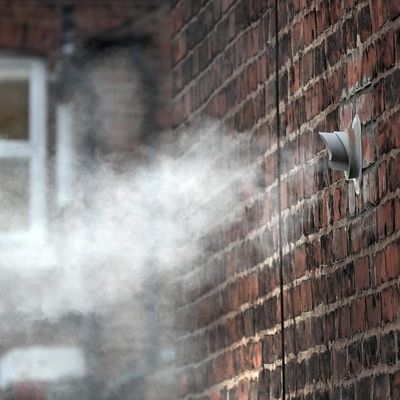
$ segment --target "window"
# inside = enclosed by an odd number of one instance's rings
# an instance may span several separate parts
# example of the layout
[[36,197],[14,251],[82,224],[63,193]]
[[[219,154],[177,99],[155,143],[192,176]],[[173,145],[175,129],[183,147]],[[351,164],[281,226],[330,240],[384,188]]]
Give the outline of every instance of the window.
[[0,62],[0,244],[13,242],[20,244],[25,241],[27,243],[43,244],[45,240],[46,224],[46,126],[47,119],[46,88],[46,71],[44,63],[38,59],[1,57]]

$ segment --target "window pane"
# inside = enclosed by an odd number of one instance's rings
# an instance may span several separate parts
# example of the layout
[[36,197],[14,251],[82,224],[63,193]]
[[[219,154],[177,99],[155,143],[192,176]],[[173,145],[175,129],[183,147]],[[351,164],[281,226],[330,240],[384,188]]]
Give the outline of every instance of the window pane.
[[28,229],[29,225],[29,160],[4,159],[0,159],[0,231],[23,230]]
[[10,81],[0,81],[0,139],[28,139],[28,94],[29,90],[27,81]]

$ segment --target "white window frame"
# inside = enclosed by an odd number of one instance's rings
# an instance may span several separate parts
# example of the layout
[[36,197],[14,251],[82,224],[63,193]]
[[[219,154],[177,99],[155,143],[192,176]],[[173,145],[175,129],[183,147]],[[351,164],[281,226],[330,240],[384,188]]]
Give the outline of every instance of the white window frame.
[[29,186],[28,190],[29,198],[29,226],[28,230],[0,231],[0,244],[11,244],[22,245],[26,243],[37,245],[44,245],[46,241],[47,213],[47,197],[46,190],[47,184],[46,161],[47,115],[47,73],[45,64],[41,59],[24,57],[8,57],[0,56],[0,81],[15,79],[27,79],[29,87],[28,112],[28,140],[0,139],[0,158],[26,159],[29,163]]

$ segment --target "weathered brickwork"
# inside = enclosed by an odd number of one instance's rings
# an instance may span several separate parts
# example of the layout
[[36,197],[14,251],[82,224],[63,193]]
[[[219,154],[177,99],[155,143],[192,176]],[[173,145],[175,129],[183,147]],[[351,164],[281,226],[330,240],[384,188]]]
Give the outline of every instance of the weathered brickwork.
[[[183,290],[178,300],[178,317],[182,330],[177,342],[180,399],[279,399],[284,391],[288,399],[400,399],[400,341],[399,306],[400,236],[400,4],[397,0],[382,1],[298,0],[278,1],[279,58],[276,60],[276,3],[270,0],[176,0],[172,10],[173,89],[175,109],[174,126],[180,127],[205,115],[217,118],[238,131],[245,131],[252,137],[254,162],[262,168],[262,192],[249,193],[242,217],[232,216],[232,227],[213,236],[215,245],[207,261],[188,272],[182,283],[195,279],[203,284],[191,291]],[[361,117],[363,136],[363,186],[359,196],[342,175],[327,168],[326,152],[316,132],[349,128],[355,112]],[[282,223],[283,294],[279,282],[279,211]],[[283,295],[285,368],[284,383],[281,374],[282,364],[281,295]],[[278,146],[276,90],[276,65],[279,69],[279,111],[280,141]]]

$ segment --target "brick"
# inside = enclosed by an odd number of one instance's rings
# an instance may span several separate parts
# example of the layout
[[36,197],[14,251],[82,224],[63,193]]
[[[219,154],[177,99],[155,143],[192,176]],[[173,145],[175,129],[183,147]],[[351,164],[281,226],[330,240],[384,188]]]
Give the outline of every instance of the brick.
[[237,399],[240,400],[246,400],[249,398],[250,382],[247,380],[243,380],[239,382],[239,387]]
[[350,377],[354,377],[358,376],[361,372],[363,367],[362,360],[363,362],[363,355],[362,344],[359,340],[349,345],[347,350],[348,356],[348,368]]
[[350,250],[351,254],[356,254],[360,252],[363,246],[363,235],[362,226],[359,220],[352,222],[349,228],[349,240]]
[[331,211],[332,218],[333,222],[337,222],[346,217],[347,211],[348,202],[347,195],[347,188],[341,187],[339,187],[334,190],[333,195],[333,205],[332,203],[333,208]]
[[241,373],[243,369],[242,366],[242,346],[238,347],[236,347],[233,351],[233,362],[235,374],[237,375]]
[[331,23],[330,20],[330,16],[328,2],[321,2],[317,5],[316,12],[316,24],[317,34],[320,35],[323,31],[329,27]]
[[385,107],[384,100],[384,96],[383,89],[384,87],[383,82],[382,80],[373,85],[373,89],[374,107],[373,111],[373,115],[374,119],[378,117],[381,113],[383,113]]
[[252,357],[253,343],[249,342],[248,344],[241,347],[242,351],[241,350],[242,355],[241,362],[241,367],[242,371],[244,371],[249,370],[253,368],[253,359]]
[[399,101],[400,97],[400,70],[396,70],[385,79],[384,83],[385,103],[385,107],[387,110],[393,108]]
[[259,292],[258,281],[258,277],[257,273],[253,273],[243,278],[240,282],[239,292],[239,296],[242,302],[253,301],[257,298]]
[[220,392],[211,392],[209,398],[209,400],[219,400],[221,399]]
[[295,378],[296,386],[297,390],[304,388],[306,384],[306,360],[304,360],[300,363],[296,364],[296,368],[295,370],[296,374]]
[[290,94],[292,95],[300,89],[301,75],[300,67],[300,63],[296,61],[290,68]]
[[374,205],[378,202],[379,186],[378,181],[377,183],[378,176],[376,168],[372,168],[363,176],[362,195],[363,203],[366,205]]
[[293,267],[294,275],[296,278],[300,277],[304,274],[307,269],[307,258],[306,249],[305,245],[300,247],[296,248],[293,253]]
[[321,236],[321,263],[325,265],[328,265],[333,262],[333,257],[332,240],[332,236],[331,234],[328,234]]
[[329,9],[331,21],[331,25],[337,22],[343,15],[345,10],[344,8],[344,4],[342,1],[338,0],[329,0]]
[[304,27],[303,20],[299,20],[296,24],[293,25],[292,30],[293,28],[292,45],[292,52],[294,56],[298,51],[303,49],[304,45],[304,41],[303,32]]
[[[386,119],[378,124],[377,131],[377,136],[376,143],[377,153],[380,155],[387,153],[389,153],[392,149],[397,147],[398,143],[398,135],[396,134],[396,130],[392,129],[394,123],[399,120],[399,115],[396,111],[389,119]],[[383,166],[386,166],[386,162],[383,160]]]
[[361,73],[362,59],[358,56],[352,60],[347,63],[347,76],[348,90],[349,90],[358,86],[361,84]]
[[342,40],[344,48],[343,50],[347,52],[352,49],[356,47],[357,36],[357,32],[354,28],[356,21],[354,17],[353,16],[350,18],[345,20],[343,27],[343,32],[342,34],[343,36]]
[[312,292],[311,282],[312,281],[308,280],[301,283],[300,288],[300,296],[302,307],[301,306],[302,312],[306,312],[312,309],[313,305]]
[[301,62],[302,80],[302,84],[304,85],[309,82],[308,81],[314,77],[314,67],[315,67],[313,50],[309,51],[303,55]]
[[382,197],[387,193],[387,165],[386,161],[385,161],[378,165],[378,184],[379,196]]
[[364,42],[371,36],[372,32],[372,24],[369,4],[359,10],[357,18],[358,18],[358,30],[360,37],[361,42]]
[[387,3],[388,9],[389,18],[393,20],[399,16],[400,14],[400,4],[397,2],[389,2],[389,4],[388,5]]
[[263,84],[266,81],[269,74],[267,63],[266,54],[264,53],[258,58],[257,63],[257,70],[258,82],[259,84]]
[[312,42],[316,37],[316,14],[314,10],[313,10],[304,16],[303,23],[303,31],[304,45],[307,46],[312,43]]
[[376,279],[378,284],[386,281],[387,279],[386,259],[384,250],[383,250],[376,252],[374,256],[374,265],[376,273]]
[[400,274],[400,250],[399,241],[391,243],[386,247],[385,253],[386,269],[386,279],[397,278]]
[[356,390],[357,398],[360,399],[366,399],[371,398],[372,385],[372,381],[371,377],[367,376],[367,377],[360,379],[356,384]]
[[[333,74],[324,82],[326,86],[329,91],[330,95],[327,99],[326,102],[327,106],[329,104],[337,103],[340,99],[343,91],[344,86],[343,75],[344,71],[342,66],[337,70],[335,70]],[[338,110],[336,108],[335,112],[336,114]]]
[[378,235],[379,238],[381,239],[393,233],[394,227],[394,203],[391,199],[385,203],[380,205],[377,211]]
[[334,274],[335,276],[335,280],[338,286],[336,290],[337,294],[336,298],[345,298],[350,296],[354,294],[355,292],[354,268],[353,263],[348,263],[342,268],[336,270]]
[[328,344],[336,339],[337,325],[337,312],[333,311],[326,315],[324,319],[323,320],[323,326],[324,344]]
[[254,335],[254,312],[252,308],[246,310],[243,314],[243,318],[244,334],[247,338]]
[[331,379],[332,375],[332,367],[333,363],[332,354],[331,350],[327,350],[321,353],[320,358],[321,381],[326,382]]
[[343,130],[347,127],[351,127],[353,117],[352,116],[353,112],[353,108],[352,104],[342,104],[340,107],[339,116],[340,114],[340,126]]
[[389,189],[394,192],[400,185],[400,157],[398,154],[396,158],[391,158],[389,161],[388,165],[387,178]]
[[379,294],[373,294],[368,296],[367,296],[366,300],[367,318],[367,323],[368,327],[375,327],[380,325],[381,321],[381,298]]
[[366,322],[366,313],[365,315],[366,309],[365,300],[364,298],[361,298],[354,300],[351,305],[351,325],[352,333],[359,333],[363,331],[364,331]]
[[393,65],[395,61],[395,52],[394,41],[393,30],[389,30],[384,36],[380,37],[377,44],[378,54],[378,71],[385,71]]
[[397,232],[400,228],[400,199],[396,198],[394,201],[395,217],[395,228]]
[[223,356],[223,361],[222,363],[223,367],[223,371],[224,375],[223,375],[225,379],[228,378],[228,379],[232,377],[234,373],[233,366],[233,355],[231,351],[229,351]]
[[356,383],[354,383],[347,386],[343,387],[342,392],[342,400],[354,400],[356,395],[356,387],[355,389]]
[[363,84],[369,83],[371,80],[377,76],[377,67],[378,63],[377,56],[377,50],[374,44],[369,45],[363,53],[362,58],[362,65],[361,72]]
[[278,305],[277,298],[273,297],[265,301],[265,307],[267,319],[267,329],[272,327],[276,324],[278,320],[279,310],[277,306]]
[[371,336],[363,341],[363,353],[364,357],[363,359],[364,367],[367,368],[373,368],[379,361],[379,352],[377,338],[376,336]]
[[276,359],[277,353],[276,355],[274,340],[274,335],[268,335],[263,338],[263,343],[262,347],[263,351],[263,362],[269,364],[269,363],[273,363]]
[[287,293],[287,302],[286,300],[287,307],[285,310],[285,314],[289,317],[296,317],[300,315],[301,313],[302,305],[300,295],[300,288],[301,287],[297,286],[295,287],[290,289]]
[[281,394],[282,389],[281,386],[281,368],[277,367],[272,373],[270,383],[271,381],[271,386],[270,390],[271,398],[279,398]]
[[374,32],[375,32],[381,28],[381,27],[385,22],[387,18],[387,8],[384,0],[376,0],[370,3],[371,7],[371,11],[372,27]]
[[333,247],[333,253],[334,259],[338,261],[344,259],[348,254],[348,244],[347,233],[345,229],[343,228],[338,228],[340,229],[336,229],[333,233],[333,239],[332,243]]
[[308,360],[307,373],[307,382],[310,384],[317,382],[320,375],[318,357],[318,355],[314,353],[315,354],[312,354]]
[[[295,348],[299,350],[300,351],[302,351],[312,346],[311,342],[312,340],[312,324],[310,319],[308,319],[298,323],[296,326],[295,340],[296,340]],[[302,336],[297,336],[300,335]]]
[[327,278],[326,276],[322,276],[312,281],[313,289],[313,295],[314,301],[316,305],[327,304],[329,303],[328,291],[327,284],[328,286]]
[[343,307],[339,309],[339,328],[338,337],[340,338],[344,338],[349,337],[351,331],[350,308],[349,306],[343,306]]
[[290,31],[286,33],[280,38],[280,42],[279,44],[280,48],[279,57],[278,63],[280,67],[286,63],[292,56],[292,38],[291,31]]
[[288,20],[288,13],[287,2],[279,2],[278,5],[278,29],[280,30],[287,24]]
[[331,66],[337,63],[338,62],[341,55],[342,50],[341,43],[342,45],[341,35],[341,31],[337,30],[327,37],[326,42],[327,49],[326,52],[328,62]]
[[175,41],[173,45],[174,57],[174,62],[177,63],[186,55],[186,39],[184,35],[180,35]]
[[393,399],[400,398],[400,371],[397,371],[390,375],[390,398]]
[[236,317],[232,319],[227,321],[226,326],[227,344],[230,344],[235,342],[240,339],[243,335],[244,333],[244,329],[242,321],[242,319],[238,317]]
[[296,365],[294,362],[288,362],[286,365],[286,373],[285,386],[286,392],[291,392],[295,389],[296,369],[295,371]]
[[382,320],[384,323],[391,322],[397,319],[398,314],[399,300],[399,291],[397,287],[390,287],[382,292]]
[[[365,129],[361,141],[362,139],[363,159],[362,164],[362,168],[365,168],[372,164],[376,161],[375,142],[375,133],[373,132],[369,132],[369,130]],[[379,182],[378,185],[379,187]]]
[[373,97],[372,93],[366,93],[368,94],[363,94],[358,97],[356,103],[356,111],[360,118],[361,123],[364,124],[370,121],[372,117],[373,113]]
[[376,145],[378,154],[382,154],[389,153],[392,149],[400,148],[400,134],[396,128],[400,122],[400,113],[396,112],[391,116],[383,121],[378,125]]
[[270,378],[270,371],[268,370],[262,370],[259,375],[259,379],[258,377],[259,382],[257,394],[259,400],[263,398],[267,399],[269,398]]
[[252,368],[255,369],[259,369],[262,367],[263,361],[263,355],[262,342],[260,341],[255,343],[254,342],[252,349]]
[[364,233],[363,236],[363,247],[366,248],[376,243],[377,239],[377,227],[376,214],[375,210],[371,210],[370,212],[364,214],[362,220],[362,229]]
[[237,35],[240,31],[245,29],[251,22],[248,5],[244,2],[239,2],[237,7],[235,9],[235,32]]
[[348,193],[349,203],[348,208],[350,217],[351,216],[353,216],[358,213],[364,209],[363,198],[362,196],[358,195],[356,195],[354,185],[349,185],[348,188]]
[[355,279],[355,287],[357,291],[361,291],[367,289],[370,285],[369,261],[369,260],[368,256],[366,256],[356,260],[354,263]]
[[331,391],[331,399],[334,400],[341,400],[341,388],[339,387],[334,387]]
[[396,339],[395,334],[392,330],[390,332],[382,336],[381,335],[380,344],[380,352],[382,360],[383,363],[387,365],[394,365],[396,362],[396,346],[395,341]]

